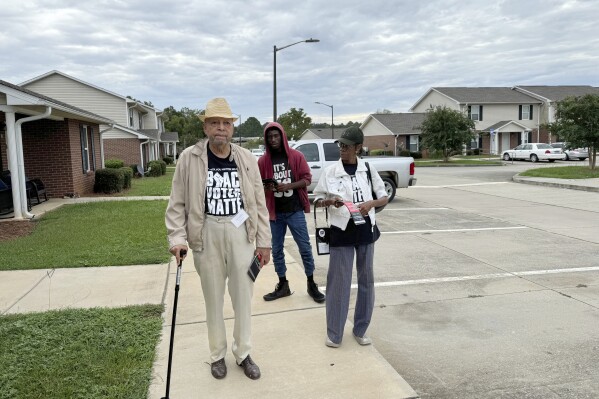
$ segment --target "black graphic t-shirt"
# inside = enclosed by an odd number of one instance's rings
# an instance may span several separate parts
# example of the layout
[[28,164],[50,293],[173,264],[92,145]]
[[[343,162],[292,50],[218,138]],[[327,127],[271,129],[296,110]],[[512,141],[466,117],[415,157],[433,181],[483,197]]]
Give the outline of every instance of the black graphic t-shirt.
[[205,209],[207,214],[218,216],[231,216],[237,214],[243,206],[241,195],[240,183],[238,175],[238,169],[234,160],[229,156],[225,158],[220,158],[212,153],[208,147],[208,172],[206,184]]
[[[296,190],[288,190],[284,192],[274,192],[275,202],[275,212],[280,213],[287,213],[302,210],[300,203],[299,196]],[[289,168],[288,157],[283,153],[276,154],[272,154],[271,157],[273,168],[273,177],[278,183],[288,184],[294,181],[290,167]]]
[[[351,217],[345,230],[342,230],[335,226],[331,226],[330,239],[330,246],[335,247],[360,245],[369,244],[375,241],[377,237],[375,236],[373,227],[369,216],[364,217],[366,223],[358,225],[356,225]],[[365,202],[363,192],[357,182],[355,174],[357,169],[357,164],[347,164],[343,163],[344,169],[351,177],[353,191],[352,196],[352,202],[357,205],[361,203]]]

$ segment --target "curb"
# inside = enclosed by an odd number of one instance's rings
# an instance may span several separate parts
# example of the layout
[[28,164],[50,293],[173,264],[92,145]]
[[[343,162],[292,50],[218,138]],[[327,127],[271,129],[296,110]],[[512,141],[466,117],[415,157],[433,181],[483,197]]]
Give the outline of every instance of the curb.
[[552,181],[547,181],[539,180],[540,178],[534,180],[517,176],[515,176],[511,179],[515,182],[518,183],[542,186],[552,187],[577,190],[591,192],[599,192],[599,187],[585,186],[571,184],[565,183],[560,183]]

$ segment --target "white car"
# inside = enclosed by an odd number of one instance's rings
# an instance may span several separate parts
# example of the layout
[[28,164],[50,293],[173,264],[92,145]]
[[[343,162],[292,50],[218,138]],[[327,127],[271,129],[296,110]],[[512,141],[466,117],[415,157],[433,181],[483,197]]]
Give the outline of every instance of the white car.
[[264,155],[264,150],[260,149],[251,149],[251,153],[258,158]]
[[550,145],[556,148],[561,148],[565,155],[565,160],[577,159],[583,161],[588,158],[588,150],[585,148],[568,149],[568,143],[562,142],[557,142]]
[[513,149],[502,152],[502,157],[504,161],[508,161],[512,159],[517,160],[515,159],[529,160],[532,162],[536,162],[540,160],[546,160],[553,163],[556,160],[565,160],[567,156],[563,153],[561,148],[555,148],[548,144],[544,143],[526,143],[518,146]]

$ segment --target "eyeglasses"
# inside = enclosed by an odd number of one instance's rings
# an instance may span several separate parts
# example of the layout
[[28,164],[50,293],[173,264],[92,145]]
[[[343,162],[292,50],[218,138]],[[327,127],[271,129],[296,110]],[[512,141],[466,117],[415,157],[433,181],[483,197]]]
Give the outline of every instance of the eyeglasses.
[[337,142],[337,144],[341,151],[342,150],[347,150],[354,146],[353,145],[349,145],[339,142]]

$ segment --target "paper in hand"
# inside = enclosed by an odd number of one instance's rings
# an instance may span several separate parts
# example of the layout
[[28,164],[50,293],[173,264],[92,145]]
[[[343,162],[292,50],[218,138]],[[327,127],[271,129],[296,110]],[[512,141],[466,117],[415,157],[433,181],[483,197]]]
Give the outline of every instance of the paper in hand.
[[344,202],[344,204],[347,208],[348,209],[353,220],[356,226],[357,225],[358,225],[366,223],[366,222],[360,211],[353,202],[349,201]]
[[258,254],[254,256],[250,265],[247,272],[252,281],[255,282],[256,279],[261,269],[261,256]]

